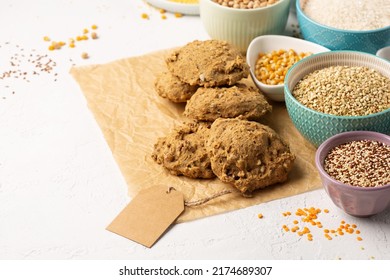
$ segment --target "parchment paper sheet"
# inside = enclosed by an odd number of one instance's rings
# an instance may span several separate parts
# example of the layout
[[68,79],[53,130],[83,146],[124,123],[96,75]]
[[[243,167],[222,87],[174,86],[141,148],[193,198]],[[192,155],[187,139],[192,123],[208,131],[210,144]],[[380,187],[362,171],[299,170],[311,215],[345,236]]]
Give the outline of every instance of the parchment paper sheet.
[[[164,50],[142,56],[127,58],[100,65],[92,65],[72,68],[71,73],[79,85],[86,98],[88,105],[101,129],[114,157],[127,183],[130,197],[132,197],[142,189],[157,185],[173,186],[177,190],[183,193],[185,200],[190,201],[201,199],[227,189],[235,190],[235,188],[216,179],[208,180],[200,180],[190,179],[182,176],[178,177],[170,174],[161,166],[154,162],[151,157],[153,146],[158,137],[164,136],[176,125],[180,124],[185,119],[182,115],[184,104],[175,104],[158,96],[154,89],[154,80],[159,73],[166,70],[164,59],[173,50]],[[194,207],[187,207],[177,222],[183,222],[254,205],[276,199],[284,198],[319,188],[320,180],[314,164],[315,147],[303,138],[295,128],[288,116],[284,103],[273,103],[273,112],[264,118],[264,122],[280,134],[290,145],[292,150],[297,156],[294,167],[290,174],[288,181],[256,192],[252,198],[245,198],[236,192],[222,196],[200,206]],[[248,78],[247,82],[252,83]]]

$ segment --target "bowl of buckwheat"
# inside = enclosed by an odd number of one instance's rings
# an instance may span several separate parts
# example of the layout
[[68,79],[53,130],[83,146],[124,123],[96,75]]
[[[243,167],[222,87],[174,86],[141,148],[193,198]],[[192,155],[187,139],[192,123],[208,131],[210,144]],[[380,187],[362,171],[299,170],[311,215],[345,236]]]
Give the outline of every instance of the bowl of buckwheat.
[[315,146],[318,146],[328,138],[341,132],[358,130],[373,131],[385,134],[390,134],[390,62],[371,54],[353,51],[332,51],[314,54],[301,60],[292,66],[286,76],[284,86],[286,108],[293,123],[299,132]]
[[258,36],[268,34],[283,34],[285,30],[286,25],[289,14],[290,0],[200,0],[199,4],[200,16],[203,25],[206,31],[212,39],[223,40],[228,42],[235,46],[243,53],[247,52],[247,48],[252,39]]
[[332,50],[355,50],[375,54],[379,49],[390,45],[390,18],[389,14],[390,8],[390,1],[386,0],[373,0],[367,1],[345,0],[341,1],[337,0],[296,0],[296,8],[297,18],[302,35],[304,39],[324,46]]
[[315,157],[315,163],[322,181],[323,187],[333,202],[337,206],[350,215],[361,217],[365,217],[377,214],[390,208],[390,136],[385,134],[369,131],[352,131],[338,134],[331,137],[325,141],[318,147]]
[[314,43],[306,41],[301,39],[288,36],[278,35],[262,35],[252,40],[248,47],[246,58],[250,69],[250,73],[253,80],[257,87],[270,99],[274,101],[284,101],[284,79],[288,70],[293,64],[306,57],[312,54],[329,51],[329,49]]

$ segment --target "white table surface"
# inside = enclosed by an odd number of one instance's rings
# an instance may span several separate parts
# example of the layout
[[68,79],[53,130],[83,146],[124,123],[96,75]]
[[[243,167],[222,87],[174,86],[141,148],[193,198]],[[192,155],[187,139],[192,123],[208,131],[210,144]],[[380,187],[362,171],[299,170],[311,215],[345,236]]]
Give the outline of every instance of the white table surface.
[[[68,72],[72,64],[81,65],[101,63],[183,45],[195,39],[209,39],[198,16],[185,16],[177,19],[171,14],[167,14],[167,20],[162,20],[158,11],[140,0],[103,0],[87,1],[65,0],[42,1],[2,0],[0,6],[0,74],[10,69],[9,60],[15,54],[48,54],[57,63],[53,73],[38,76],[28,75],[29,82],[14,78],[0,80],[0,259],[185,259],[270,259],[274,260],[321,259],[331,260],[336,259],[390,259],[390,210],[370,218],[360,219],[349,216],[334,206],[323,189],[173,226],[151,250],[104,229],[131,199],[127,194],[127,186],[80,89]],[[330,241],[324,238],[322,229],[312,229],[314,240],[310,242],[305,238],[282,230],[282,224],[290,224],[295,216],[285,217],[280,213],[310,206],[329,209],[330,213],[319,218],[325,227],[337,228],[341,220],[358,225],[363,241],[356,241],[356,235],[339,236]],[[47,51],[48,43],[42,40],[43,36],[65,41],[82,33],[83,28],[88,28],[93,24],[97,25],[98,40],[76,43],[76,48],[71,49],[66,46],[57,51]],[[82,60],[80,54],[85,51],[91,56],[88,60]],[[142,12],[149,14],[150,20],[141,19]],[[257,219],[257,213],[263,213],[264,219]],[[23,57],[22,64],[29,65]]]

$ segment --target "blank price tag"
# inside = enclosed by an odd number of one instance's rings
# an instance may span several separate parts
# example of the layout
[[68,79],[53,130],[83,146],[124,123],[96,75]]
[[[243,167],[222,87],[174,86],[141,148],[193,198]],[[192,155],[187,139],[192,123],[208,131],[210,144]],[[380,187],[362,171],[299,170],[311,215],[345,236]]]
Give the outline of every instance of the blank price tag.
[[150,248],[176,219],[184,210],[184,198],[181,193],[173,189],[168,192],[168,187],[156,186],[140,191],[112,222],[106,229],[112,232],[132,240]]

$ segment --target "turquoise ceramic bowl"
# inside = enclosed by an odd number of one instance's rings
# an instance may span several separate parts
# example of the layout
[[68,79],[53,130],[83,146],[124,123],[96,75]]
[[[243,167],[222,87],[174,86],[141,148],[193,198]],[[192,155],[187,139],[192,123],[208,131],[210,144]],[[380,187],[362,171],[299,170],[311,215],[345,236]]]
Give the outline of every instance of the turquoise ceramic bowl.
[[364,31],[355,31],[338,29],[323,25],[311,19],[304,14],[301,8],[301,2],[306,0],[296,0],[296,7],[297,17],[301,32],[304,39],[321,45],[330,49],[331,50],[352,50],[366,52],[374,54],[380,49],[390,45],[390,26],[379,29]]
[[390,135],[390,108],[381,112],[364,116],[338,116],[319,112],[311,109],[303,105],[293,97],[292,91],[296,84],[306,75],[317,70],[327,67],[340,65],[353,66],[365,66],[374,69],[386,77],[390,78],[390,62],[373,55],[367,53],[351,51],[333,51],[323,53],[315,54],[303,59],[292,66],[286,76],[284,86],[285,101],[288,113],[293,123],[300,133],[315,146],[319,146],[323,142],[330,137],[339,133],[347,131],[354,131],[358,130],[379,132],[385,134]]

